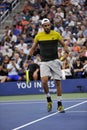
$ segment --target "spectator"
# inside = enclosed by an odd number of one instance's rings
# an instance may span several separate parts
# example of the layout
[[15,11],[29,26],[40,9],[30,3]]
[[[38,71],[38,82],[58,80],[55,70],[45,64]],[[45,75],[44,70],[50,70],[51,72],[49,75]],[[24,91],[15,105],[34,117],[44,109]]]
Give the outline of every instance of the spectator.
[[86,39],[87,38],[83,37],[83,33],[81,33],[79,35],[78,34],[77,45],[82,46],[83,46],[83,45],[86,40]]
[[8,74],[7,66],[9,63],[9,59],[8,55],[5,55],[3,58],[3,60],[0,64],[0,80],[1,82],[5,82]]
[[23,27],[29,24],[29,23],[25,18],[24,16],[21,21],[21,23]]
[[62,0],[62,5],[65,6],[69,6],[70,4],[70,0]]
[[0,9],[1,15],[6,11],[7,7],[6,3],[4,1],[0,1]]
[[16,44],[16,49],[17,47],[18,51],[21,49],[23,49],[24,52],[27,48],[27,44],[25,42],[24,44],[24,39],[21,39],[19,44],[17,46]]
[[8,35],[4,40],[4,46],[7,46],[11,47],[10,38]]
[[31,43],[28,43],[26,49],[24,51],[25,54],[28,55],[31,47]]
[[21,70],[20,66],[16,63],[14,58],[11,58],[11,59],[8,65],[7,64],[8,75],[6,79],[8,81],[21,81],[22,79],[21,75],[20,77],[19,74],[19,73]]
[[16,25],[13,25],[12,30],[13,34],[16,35],[16,36],[21,34],[20,29],[16,28]]
[[3,50],[2,54],[3,52],[3,56],[8,55],[10,58],[12,56],[13,52],[13,50],[8,46],[4,46]]
[[25,54],[23,49],[20,49],[19,52],[20,57],[22,60],[22,62],[25,62],[27,55]]
[[87,77],[87,60],[85,60],[83,68],[83,74],[86,79]]
[[19,53],[18,52],[14,52],[13,57],[13,59],[16,61],[14,62],[20,66],[18,67],[22,67],[23,63],[23,62],[21,58]]
[[34,0],[33,7],[35,10],[41,9],[40,8],[40,4],[39,0]]
[[70,51],[67,57],[67,59],[70,64],[71,67],[71,69],[76,60],[76,57],[72,55],[74,54],[71,52]]
[[87,49],[87,40],[86,40],[83,45],[84,46],[86,47],[86,51]]
[[58,7],[62,5],[62,0],[54,0],[54,4],[57,8]]
[[33,23],[36,24],[38,24],[39,20],[39,16],[38,12],[34,11],[32,18],[31,18]]
[[63,54],[64,53],[62,47],[59,47],[58,50],[58,56],[60,60],[62,60]]
[[30,80],[40,80],[40,66],[38,64],[34,63],[33,63],[29,65],[29,76]]
[[57,10],[57,12],[61,18],[64,18],[64,13],[61,7],[60,6]]
[[82,46],[81,52],[79,54],[80,61],[84,64],[85,60],[87,60],[87,51],[85,46]]
[[62,75],[63,79],[72,78],[71,66],[67,59],[65,59],[62,64]]
[[39,22],[38,32],[42,32],[43,30],[42,24],[40,23]]
[[75,63],[73,65],[73,78],[82,78],[83,76],[83,65],[80,60],[81,59],[77,59]]
[[77,46],[77,42],[74,42],[72,47],[72,51],[74,56],[77,56],[80,51],[81,51],[81,48],[78,44]]
[[71,31],[70,33],[68,26],[67,28],[66,26],[65,31],[63,31],[62,35],[65,40],[67,37],[70,37]]
[[[0,49],[0,64],[2,64],[3,61],[3,55]],[[0,48],[1,49],[1,48]]]
[[73,46],[73,44],[77,41],[73,34],[71,32],[70,36],[69,40],[70,38],[70,42],[69,46]]
[[47,7],[47,1],[45,0],[40,0],[40,4],[41,8],[45,9],[43,8]]
[[[5,28],[5,32],[9,37],[11,30],[10,26],[6,26]],[[4,35],[5,35],[5,34],[4,33]]]
[[32,5],[30,1],[28,1],[30,2],[26,1],[25,0],[24,5],[22,10],[24,14],[28,11],[29,12],[33,11],[33,9]]
[[23,29],[22,22],[21,24],[22,17],[21,20],[17,21],[16,23],[16,27],[21,33]]
[[9,34],[10,40],[10,44],[13,40],[16,44],[17,40],[17,36],[12,33],[14,32],[10,32],[10,36]]

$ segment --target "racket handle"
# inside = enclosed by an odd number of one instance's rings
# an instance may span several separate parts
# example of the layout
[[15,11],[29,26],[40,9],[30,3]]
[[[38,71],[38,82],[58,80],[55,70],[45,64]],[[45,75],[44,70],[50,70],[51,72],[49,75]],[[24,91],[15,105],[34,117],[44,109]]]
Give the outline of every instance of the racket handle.
[[28,84],[30,80],[29,77],[29,70],[26,70],[26,84]]

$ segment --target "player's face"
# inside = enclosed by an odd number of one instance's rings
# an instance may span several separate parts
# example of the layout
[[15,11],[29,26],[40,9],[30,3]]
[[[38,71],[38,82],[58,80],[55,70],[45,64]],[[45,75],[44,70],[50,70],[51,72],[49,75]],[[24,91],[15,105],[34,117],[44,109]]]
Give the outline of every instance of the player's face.
[[51,26],[49,22],[45,23],[44,22],[43,27],[45,32],[48,33],[50,32]]

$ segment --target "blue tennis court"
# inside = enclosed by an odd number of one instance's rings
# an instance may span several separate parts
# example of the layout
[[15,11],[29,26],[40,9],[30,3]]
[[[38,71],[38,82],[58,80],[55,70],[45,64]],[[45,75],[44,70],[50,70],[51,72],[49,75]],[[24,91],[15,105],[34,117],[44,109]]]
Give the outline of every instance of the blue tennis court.
[[64,113],[59,113],[57,110],[57,104],[55,100],[53,100],[53,108],[52,112],[48,113],[46,109],[46,101],[44,100],[40,100],[18,101],[12,101],[0,102],[0,130],[87,130],[87,99],[64,99],[63,101],[63,105],[65,108],[66,112]]

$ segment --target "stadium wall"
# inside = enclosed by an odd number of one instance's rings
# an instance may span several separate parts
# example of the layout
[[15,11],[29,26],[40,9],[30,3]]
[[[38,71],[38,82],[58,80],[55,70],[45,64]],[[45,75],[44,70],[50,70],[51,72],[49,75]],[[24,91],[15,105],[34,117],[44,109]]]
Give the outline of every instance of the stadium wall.
[[[25,83],[27,82],[12,82],[0,83],[0,96],[5,96],[10,95],[8,96],[13,95],[22,95],[37,94],[42,94],[44,93],[43,88],[41,84],[41,81],[37,81],[35,82],[31,82],[28,84]],[[68,80],[63,80],[62,83],[62,89],[63,93],[76,93],[83,92],[87,92],[87,79],[66,79]],[[50,92],[51,93],[56,93],[56,87],[54,81],[49,81],[48,84]]]

